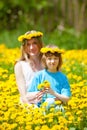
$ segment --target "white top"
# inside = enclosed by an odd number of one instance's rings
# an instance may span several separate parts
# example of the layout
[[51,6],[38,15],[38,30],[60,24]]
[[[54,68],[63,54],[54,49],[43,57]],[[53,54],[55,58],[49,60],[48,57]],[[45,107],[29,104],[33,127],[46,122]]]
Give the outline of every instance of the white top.
[[[17,62],[14,69],[15,69],[15,72],[17,84],[20,89],[20,87],[24,86],[25,88],[25,92],[29,86],[30,83],[32,79],[35,74],[35,73],[32,69],[28,62],[26,61],[20,61],[18,62]],[[21,89],[22,89],[23,88],[21,88]]]
[[23,71],[23,73],[25,80],[26,84],[26,88],[28,88],[31,81],[35,73],[30,66],[28,62],[22,61],[20,61],[21,66]]

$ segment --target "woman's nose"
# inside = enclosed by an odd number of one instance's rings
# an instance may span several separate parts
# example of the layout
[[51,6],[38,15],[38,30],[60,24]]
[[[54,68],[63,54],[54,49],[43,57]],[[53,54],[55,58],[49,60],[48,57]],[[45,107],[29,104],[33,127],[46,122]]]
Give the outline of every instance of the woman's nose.
[[34,48],[33,47],[33,44],[30,44],[30,49]]

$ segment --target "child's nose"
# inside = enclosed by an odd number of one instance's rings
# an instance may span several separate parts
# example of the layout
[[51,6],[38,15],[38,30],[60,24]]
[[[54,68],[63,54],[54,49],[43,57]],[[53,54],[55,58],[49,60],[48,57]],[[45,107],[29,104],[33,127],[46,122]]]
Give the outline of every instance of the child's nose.
[[54,60],[54,59],[52,59],[51,61],[53,64]]

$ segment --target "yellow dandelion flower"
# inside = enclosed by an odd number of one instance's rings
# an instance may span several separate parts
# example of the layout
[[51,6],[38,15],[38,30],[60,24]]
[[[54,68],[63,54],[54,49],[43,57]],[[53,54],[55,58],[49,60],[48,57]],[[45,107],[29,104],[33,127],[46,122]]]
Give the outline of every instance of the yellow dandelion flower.
[[45,89],[50,88],[50,84],[46,79],[44,82],[44,87],[47,88]]
[[58,100],[54,102],[56,103],[54,104],[58,105],[62,103],[62,101]]
[[40,90],[44,88],[44,83],[40,83],[42,84],[39,84],[37,88],[39,89],[37,90]]
[[29,34],[25,34],[18,37],[18,41],[23,42],[24,39],[31,39],[33,37],[43,36],[43,33],[38,31],[39,32],[34,32],[33,30],[33,32]]
[[56,48],[52,48],[44,47],[42,48],[41,48],[40,52],[43,53],[52,52],[50,53],[55,53],[56,52],[61,54],[64,53],[64,50]]
[[46,80],[42,83],[41,83],[37,86],[38,90],[41,90],[45,88],[48,89],[46,88],[50,88],[50,83]]

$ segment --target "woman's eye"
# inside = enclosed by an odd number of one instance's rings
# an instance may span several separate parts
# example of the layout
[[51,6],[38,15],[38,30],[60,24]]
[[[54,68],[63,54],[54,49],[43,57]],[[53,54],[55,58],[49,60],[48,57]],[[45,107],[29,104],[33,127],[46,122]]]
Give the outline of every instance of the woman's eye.
[[37,44],[37,42],[32,43],[35,44]]
[[29,42],[28,44],[27,42],[27,46],[30,46]]

